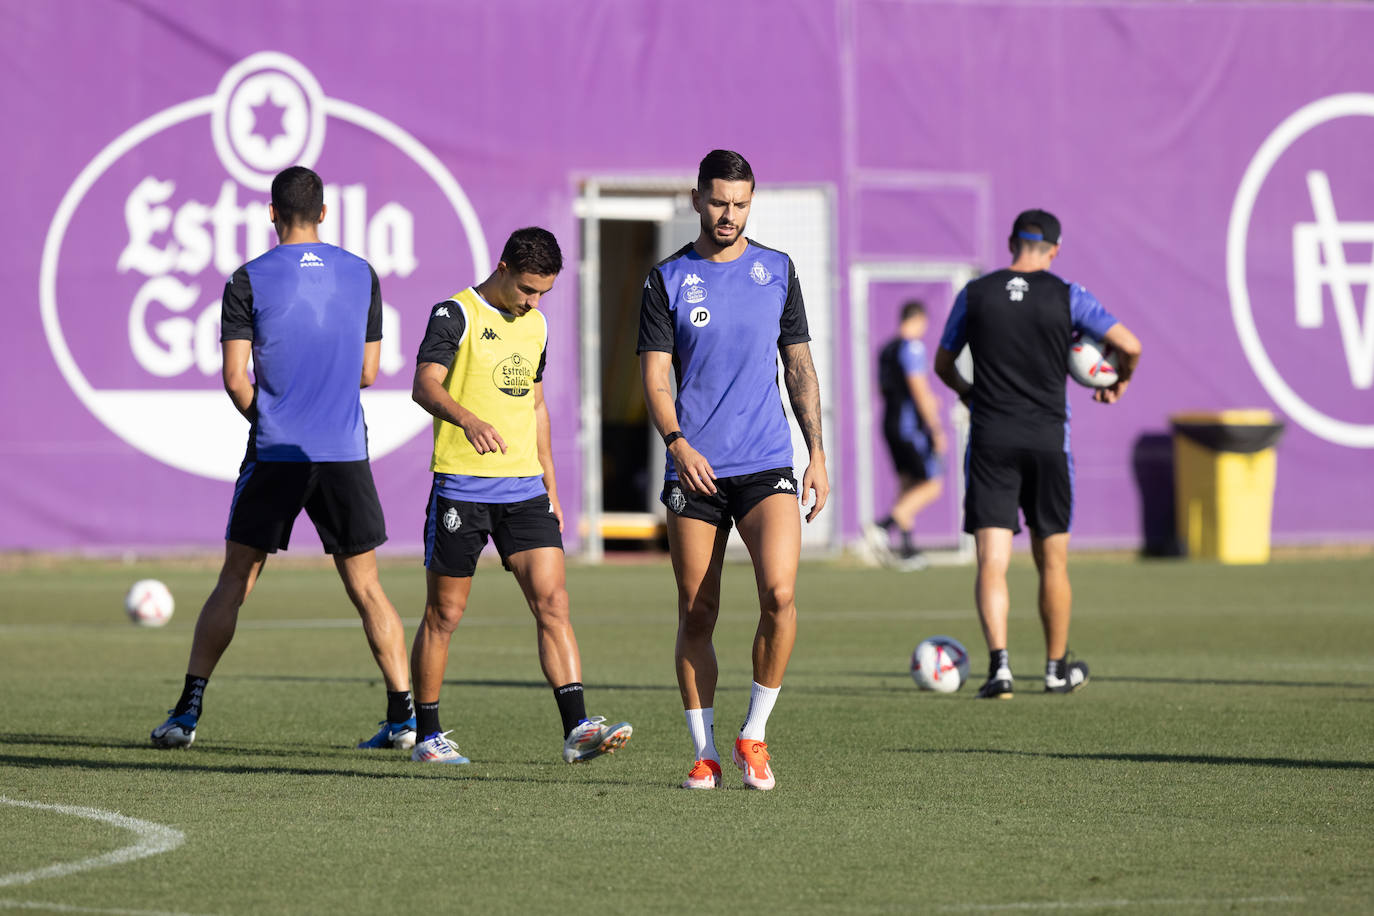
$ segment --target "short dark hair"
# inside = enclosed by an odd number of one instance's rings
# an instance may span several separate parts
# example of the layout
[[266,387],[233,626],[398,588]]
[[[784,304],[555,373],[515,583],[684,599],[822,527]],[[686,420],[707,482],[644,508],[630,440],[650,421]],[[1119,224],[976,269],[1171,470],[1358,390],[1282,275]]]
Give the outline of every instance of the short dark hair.
[[319,221],[323,206],[323,182],[317,173],[302,166],[292,166],[275,175],[271,185],[271,201],[275,211],[277,220],[281,225],[313,224]]
[[726,181],[748,181],[752,190],[755,184],[754,174],[748,161],[739,153],[728,150],[716,149],[707,154],[701,161],[699,166],[697,186],[698,191],[704,194],[709,191],[712,181],[718,179]]
[[923,317],[927,315],[927,310],[925,304],[920,300],[908,300],[901,308],[900,315],[900,320],[904,322],[912,317],[919,316]]
[[500,258],[513,273],[525,273],[543,276],[560,274],[563,265],[561,251],[554,234],[540,227],[525,227],[512,233],[503,248]]

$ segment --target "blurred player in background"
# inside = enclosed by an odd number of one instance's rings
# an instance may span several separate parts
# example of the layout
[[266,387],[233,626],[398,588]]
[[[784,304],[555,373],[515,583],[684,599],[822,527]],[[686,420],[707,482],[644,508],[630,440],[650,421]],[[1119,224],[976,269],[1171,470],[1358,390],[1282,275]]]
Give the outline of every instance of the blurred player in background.
[[[884,403],[883,431],[900,484],[900,492],[886,517],[876,522],[866,534],[878,557],[906,570],[923,569],[926,563],[912,541],[916,516],[942,492],[943,457],[947,448],[946,434],[940,422],[939,405],[930,385],[928,356],[923,339],[929,321],[924,303],[914,300],[906,302],[900,312],[899,335],[884,346],[878,358],[879,383]],[[902,543],[896,556],[891,555],[890,539],[893,528],[899,532]]]
[[281,244],[237,270],[226,286],[222,303],[223,380],[230,399],[250,424],[248,444],[230,507],[225,558],[217,585],[205,603],[197,621],[183,692],[170,717],[150,734],[154,746],[183,748],[193,743],[207,681],[234,636],[238,611],[261,573],[268,553],[287,548],[295,517],[305,508],[363,621],[365,633],[387,686],[387,715],[378,733],[359,748],[410,747],[415,740],[402,622],[380,586],[374,549],[387,539],[383,514],[371,472],[359,390],[375,382],[380,357],[382,302],[377,275],[366,261],[318,239],[317,229],[325,214],[322,179],[310,169],[292,166],[273,178],[269,213]]
[[438,706],[451,638],[467,606],[478,559],[491,536],[506,567],[513,572],[535,618],[540,666],[554,694],[563,727],[562,759],[570,763],[588,760],[623,747],[633,732],[625,721],[607,727],[604,718],[586,716],[579,652],[570,617],[562,539],[563,515],[558,498],[552,454],[550,419],[542,390],[548,325],[537,307],[562,269],[562,254],[552,233],[533,226],[510,235],[495,271],[485,280],[434,306],[418,353],[412,398],[434,417],[433,481],[425,526],[426,608],[411,651],[416,687],[418,741],[411,756],[415,761],[457,764],[470,762],[440,728]]
[[[1094,400],[1111,405],[1121,398],[1138,363],[1141,347],[1136,337],[1103,308],[1087,290],[1048,272],[1062,242],[1059,220],[1041,209],[1018,214],[1009,239],[1011,266],[973,280],[958,294],[944,330],[934,364],[937,375],[969,405],[971,417],[964,530],[975,537],[977,556],[976,602],[990,655],[989,677],[977,695],[983,698],[1012,698],[1013,680],[1007,649],[1008,588],[1005,580],[1020,508],[1030,529],[1032,551],[1040,578],[1039,609],[1046,645],[1045,692],[1069,693],[1087,683],[1088,665],[1066,660],[1072,597],[1066,562],[1074,498],[1066,383],[1066,357],[1076,330],[1104,340],[1122,354],[1117,383],[1095,392]],[[965,344],[971,348],[975,368],[972,386],[958,374],[954,360]]]
[[[668,508],[668,538],[678,593],[677,674],[695,759],[683,788],[710,789],[720,785],[721,767],[714,741],[714,698],[718,672],[712,637],[719,611],[720,579],[730,527],[736,523],[753,561],[761,614],[753,645],[753,679],[749,709],[731,754],[749,788],[768,790],[775,786],[764,730],[778,694],[796,636],[795,592],[801,537],[797,482],[793,474],[791,436],[777,387],[777,358],[781,355],[787,391],[811,457],[800,486],[804,504],[815,494],[807,520],[811,522],[826,504],[829,488],[821,431],[820,401],[801,289],[790,257],[747,239],[744,233],[754,190],[753,170],[739,153],[715,149],[702,160],[692,199],[701,224],[699,238],[656,266],[645,281],[637,346],[648,410],[669,451],[662,500]],[[676,401],[671,375],[677,370]]]

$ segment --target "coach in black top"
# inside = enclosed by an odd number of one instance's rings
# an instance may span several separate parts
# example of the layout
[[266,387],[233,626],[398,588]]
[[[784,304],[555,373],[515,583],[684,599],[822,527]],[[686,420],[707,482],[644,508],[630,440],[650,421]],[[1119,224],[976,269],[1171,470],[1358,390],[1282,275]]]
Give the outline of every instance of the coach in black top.
[[[1087,681],[1088,669],[1083,662],[1066,663],[1071,604],[1067,557],[1073,502],[1072,457],[1069,448],[1069,411],[1065,393],[1067,355],[1075,332],[1102,339],[1122,354],[1116,384],[1094,392],[1096,401],[1109,404],[1121,398],[1139,360],[1140,342],[1080,285],[1066,282],[1047,270],[1060,250],[1060,221],[1044,210],[1028,210],[1016,217],[1009,243],[1012,265],[969,282],[955,300],[935,360],[935,373],[969,405],[971,417],[964,530],[975,536],[978,563],[976,602],[990,655],[989,678],[977,695],[986,698],[1012,698],[1013,682],[1007,651],[1008,593],[1006,575],[1020,508],[1031,531],[1031,546],[1040,577],[1039,608],[1047,648],[1045,690],[1057,693],[1073,692]],[[975,363],[975,381],[971,385],[958,374],[954,358],[967,343]]]

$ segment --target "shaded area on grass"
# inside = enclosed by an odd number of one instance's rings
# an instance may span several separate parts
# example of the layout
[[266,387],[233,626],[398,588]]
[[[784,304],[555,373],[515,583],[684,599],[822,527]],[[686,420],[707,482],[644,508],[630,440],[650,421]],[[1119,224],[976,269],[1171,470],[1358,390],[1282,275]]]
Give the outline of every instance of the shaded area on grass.
[[994,755],[1071,760],[1091,760],[1132,763],[1198,764],[1205,765],[1278,767],[1285,768],[1342,770],[1374,770],[1374,760],[1321,760],[1283,757],[1260,757],[1199,754],[1173,754],[1154,752],[1111,752],[1087,753],[1057,752],[991,748],[897,748],[899,753],[985,755]]

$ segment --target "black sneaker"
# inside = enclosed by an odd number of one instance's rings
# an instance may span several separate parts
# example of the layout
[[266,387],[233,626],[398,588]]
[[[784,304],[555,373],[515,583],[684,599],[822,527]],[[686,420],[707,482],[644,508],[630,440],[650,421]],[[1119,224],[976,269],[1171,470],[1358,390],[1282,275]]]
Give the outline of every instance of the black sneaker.
[[1013,682],[1010,671],[1005,668],[999,668],[982,686],[976,694],[977,698],[1013,699]]
[[1089,679],[1089,669],[1086,663],[1081,661],[1075,661],[1067,665],[1064,678],[1051,677],[1047,675],[1045,681],[1045,693],[1072,693],[1083,687]]

